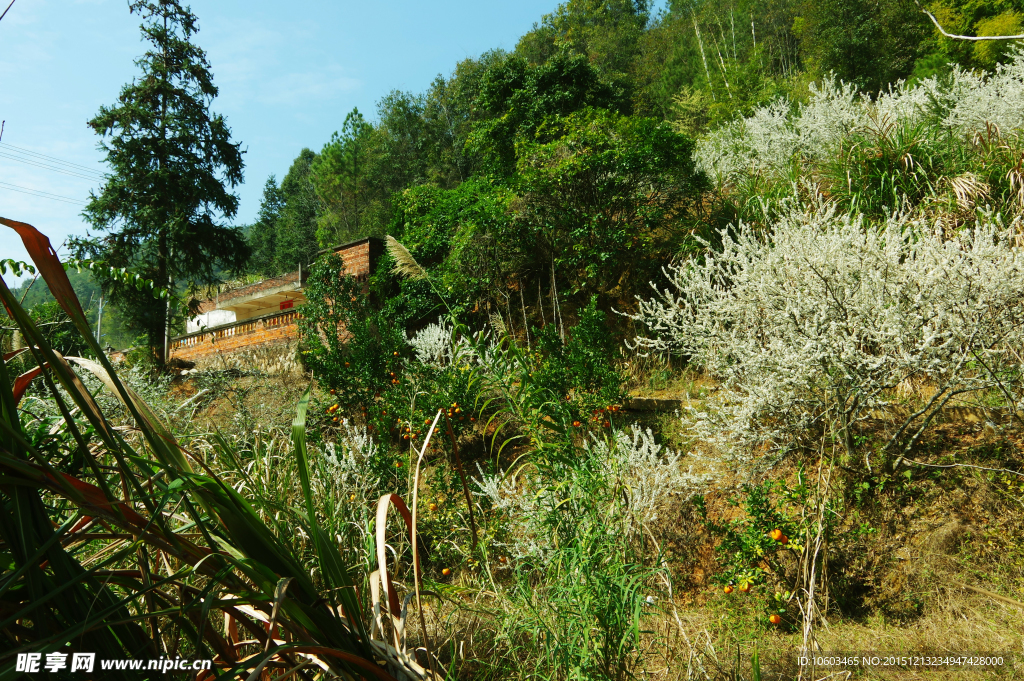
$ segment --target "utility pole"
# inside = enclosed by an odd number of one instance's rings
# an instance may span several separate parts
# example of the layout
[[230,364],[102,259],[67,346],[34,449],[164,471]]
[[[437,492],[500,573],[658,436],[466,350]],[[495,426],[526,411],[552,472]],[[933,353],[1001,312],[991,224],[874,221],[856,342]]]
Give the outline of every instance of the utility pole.
[[97,323],[96,330],[96,339],[98,345],[100,343],[101,335],[102,316],[103,312],[104,302],[104,297],[101,293],[101,297],[99,302]]

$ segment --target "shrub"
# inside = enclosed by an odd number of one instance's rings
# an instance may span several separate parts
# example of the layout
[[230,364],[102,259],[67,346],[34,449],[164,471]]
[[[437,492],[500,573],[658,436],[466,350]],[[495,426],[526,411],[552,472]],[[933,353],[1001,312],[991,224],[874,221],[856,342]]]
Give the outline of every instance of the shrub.
[[994,164],[990,149],[979,143],[976,134],[994,130],[1008,138],[1024,125],[1024,52],[1017,50],[1010,61],[988,76],[955,68],[948,75],[927,78],[915,84],[899,83],[872,99],[852,85],[828,77],[813,85],[808,103],[798,105],[781,98],[710,133],[698,142],[695,157],[697,165],[729,192],[762,198],[781,183],[792,196],[794,183],[801,174],[828,181],[824,189],[838,197],[861,201],[858,210],[880,214],[881,207],[898,208],[906,195],[913,202],[928,194],[955,193],[940,179],[973,172],[1001,191],[992,191],[992,199],[1012,199],[1013,192],[1004,191],[1020,155],[1009,148],[1007,157]]
[[596,308],[596,297],[592,297],[589,305],[581,310],[577,325],[570,330],[568,340],[563,343],[553,323],[535,332],[538,346],[531,368],[530,378],[536,387],[549,394],[555,402],[564,401],[569,409],[571,419],[584,421],[591,417],[600,426],[605,419],[605,409],[611,405],[617,405],[625,399],[623,388],[624,378],[614,366],[612,360],[617,351],[617,344],[605,324],[606,314]]
[[303,308],[299,323],[302,342],[301,356],[306,367],[311,370],[324,387],[334,391],[336,401],[344,411],[357,411],[372,404],[380,394],[388,388],[407,348],[400,321],[392,318],[372,304],[361,283],[345,275],[342,257],[332,254],[317,263],[309,275],[305,291],[308,302]]
[[[518,477],[484,476],[475,483],[491,512],[491,554],[507,555],[511,581],[497,634],[497,644],[509,650],[495,660],[550,678],[629,679],[642,656],[640,635],[654,598],[650,596],[654,579],[661,569],[644,566],[641,523],[650,519],[672,491],[682,490],[678,456],[670,452],[664,460],[650,432],[634,430],[631,436],[621,432],[610,441],[594,440],[591,445],[559,462],[535,468]],[[519,658],[520,650],[530,650],[529,658]],[[652,479],[663,484],[651,487]]]
[[825,430],[854,454],[857,428],[874,413],[895,403],[897,388],[927,384],[932,394],[886,434],[889,453],[909,448],[945,404],[996,389],[1011,406],[1019,393],[1020,362],[1010,350],[1024,341],[1024,252],[1017,245],[1017,222],[1008,229],[994,216],[981,216],[973,227],[948,242],[929,224],[894,215],[877,229],[856,218],[838,214],[834,204],[790,208],[766,235],[741,224],[733,234],[723,233],[721,252],[708,251],[703,262],[676,263],[665,270],[671,284],[653,299],[642,301],[633,319],[646,325],[653,334],[635,339],[640,348],[681,353],[721,382],[721,390],[693,416],[698,435],[719,444],[768,442],[778,448],[801,442],[808,434]]

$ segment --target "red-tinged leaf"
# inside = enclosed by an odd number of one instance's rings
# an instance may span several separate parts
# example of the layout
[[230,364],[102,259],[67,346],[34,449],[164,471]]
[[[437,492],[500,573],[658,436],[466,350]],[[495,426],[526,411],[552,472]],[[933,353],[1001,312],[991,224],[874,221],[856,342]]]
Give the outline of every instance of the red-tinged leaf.
[[87,336],[91,334],[88,322],[78,299],[63,267],[48,238],[31,225],[1,217],[0,223],[14,229],[21,237],[26,250],[34,262],[55,298],[81,332]]
[[28,351],[28,347],[23,347],[10,352],[3,354],[3,360],[5,363],[10,361],[26,351]]
[[90,515],[85,515],[69,530],[68,534],[73,535],[87,527],[94,520]]
[[36,367],[31,370],[22,374],[16,378],[13,388],[13,395],[15,404],[19,403],[31,382],[42,373],[43,367]]

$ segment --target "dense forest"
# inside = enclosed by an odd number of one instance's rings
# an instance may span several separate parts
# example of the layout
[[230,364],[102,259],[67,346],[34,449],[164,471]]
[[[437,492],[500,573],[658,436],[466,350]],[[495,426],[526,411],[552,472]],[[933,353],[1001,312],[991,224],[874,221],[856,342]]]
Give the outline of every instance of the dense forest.
[[[724,192],[711,192],[707,177],[694,168],[692,139],[772,101],[807,102],[814,84],[833,77],[874,98],[903,81],[913,83],[960,68],[991,71],[1008,52],[1010,42],[964,42],[943,37],[910,0],[809,2],[669,3],[663,11],[652,13],[647,2],[572,0],[541,19],[511,53],[493,51],[457,64],[450,75],[439,75],[425,93],[393,92],[382,99],[372,121],[356,109],[347,115],[338,132],[318,151],[303,149],[282,179],[268,178],[258,220],[247,228],[252,272],[270,276],[311,260],[318,249],[369,235],[393,234],[442,279],[462,306],[506,309],[512,291],[534,306],[555,287],[579,302],[599,293],[603,307],[631,297],[667,260],[691,247],[693,235],[726,225],[738,209]],[[1011,2],[930,4],[948,32],[991,35],[1019,33],[1022,8]]]

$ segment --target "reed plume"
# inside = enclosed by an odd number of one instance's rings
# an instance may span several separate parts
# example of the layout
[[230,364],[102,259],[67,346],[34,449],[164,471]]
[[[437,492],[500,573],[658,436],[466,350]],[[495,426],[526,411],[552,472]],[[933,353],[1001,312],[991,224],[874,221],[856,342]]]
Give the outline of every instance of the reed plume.
[[386,247],[388,252],[395,262],[393,269],[393,273],[416,280],[426,280],[428,275],[426,271],[415,259],[406,247],[405,247],[393,237],[387,234],[386,239]]

